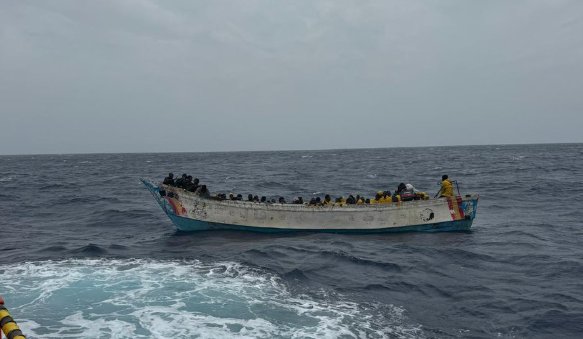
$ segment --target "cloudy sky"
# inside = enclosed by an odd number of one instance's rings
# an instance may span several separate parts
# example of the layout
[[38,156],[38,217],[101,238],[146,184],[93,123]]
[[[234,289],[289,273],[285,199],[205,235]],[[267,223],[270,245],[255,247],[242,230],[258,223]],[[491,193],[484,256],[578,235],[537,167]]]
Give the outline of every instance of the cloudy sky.
[[296,0],[167,1],[157,0],[42,1],[4,0],[0,2],[0,154],[115,152],[206,151],[344,148],[517,143],[583,142],[583,1],[541,0],[488,1]]

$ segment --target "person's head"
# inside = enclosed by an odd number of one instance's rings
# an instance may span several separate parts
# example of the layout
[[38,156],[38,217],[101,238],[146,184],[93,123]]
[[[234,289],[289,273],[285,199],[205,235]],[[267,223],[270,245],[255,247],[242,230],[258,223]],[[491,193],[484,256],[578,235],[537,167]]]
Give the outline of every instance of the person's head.
[[300,195],[300,197],[298,197],[298,201],[299,203],[303,203],[303,199]]
[[187,174],[185,173],[183,173],[181,177],[184,179],[188,178],[187,177]]
[[253,199],[253,195],[252,194],[248,194],[248,201],[252,201]]
[[279,201],[278,199],[279,203],[285,203],[285,199],[283,197],[279,197]]
[[256,195],[254,196],[253,197],[254,202],[255,201],[259,201],[259,197]]
[[367,198],[365,201],[366,204],[370,204],[370,199]]
[[383,195],[382,196],[381,192],[377,192],[375,196],[376,201],[377,200],[380,200]]
[[320,203],[321,202],[321,198],[320,197],[316,197],[316,203]]
[[402,190],[406,189],[406,185],[404,183],[400,183],[398,186],[398,191],[402,191]]
[[442,177],[442,181],[447,180],[448,179],[448,175],[443,175]]
[[241,194],[237,194],[236,200],[237,199],[238,200],[242,200],[242,195]]
[[262,202],[266,202],[267,198],[264,196],[262,196],[260,201]]
[[330,195],[326,194],[324,200],[327,202],[331,201],[331,199]]
[[186,181],[192,181],[192,176],[188,175],[186,179],[188,180]]
[[203,193],[207,192],[207,187],[206,185],[202,185],[201,188],[201,192]]
[[194,178],[193,183],[197,185],[198,185],[200,181],[199,180],[198,178]]
[[170,172],[168,176],[169,178],[173,178],[174,175],[172,175],[174,174]]

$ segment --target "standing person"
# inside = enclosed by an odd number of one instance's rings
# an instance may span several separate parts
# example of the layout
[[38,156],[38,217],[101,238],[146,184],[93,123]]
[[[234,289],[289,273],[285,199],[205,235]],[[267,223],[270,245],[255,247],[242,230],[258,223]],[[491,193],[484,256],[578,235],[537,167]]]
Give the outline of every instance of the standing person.
[[442,175],[441,187],[437,195],[441,198],[442,197],[453,197],[454,195],[453,186],[452,182],[448,179],[448,175]]

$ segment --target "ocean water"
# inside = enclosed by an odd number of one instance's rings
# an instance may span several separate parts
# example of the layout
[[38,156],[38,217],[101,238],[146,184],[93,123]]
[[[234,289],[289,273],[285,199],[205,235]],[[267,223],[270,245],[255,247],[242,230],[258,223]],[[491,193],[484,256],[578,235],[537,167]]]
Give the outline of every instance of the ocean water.
[[[29,338],[488,338],[583,338],[583,144],[555,144],[272,152],[0,156],[0,291],[14,317]],[[230,231],[179,233],[138,180],[140,176],[161,179],[169,172],[194,174],[214,192],[309,198],[313,196],[358,194],[372,196],[376,190],[394,190],[399,182],[408,182],[434,195],[442,173],[459,182],[462,193],[480,193],[479,211],[470,232],[429,234],[419,233],[356,235],[304,233],[260,234]]]

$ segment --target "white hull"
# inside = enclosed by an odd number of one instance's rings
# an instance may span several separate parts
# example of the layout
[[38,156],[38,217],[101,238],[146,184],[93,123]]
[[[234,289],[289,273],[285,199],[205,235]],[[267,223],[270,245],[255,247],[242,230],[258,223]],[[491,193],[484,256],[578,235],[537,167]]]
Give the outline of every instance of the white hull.
[[[190,192],[174,187],[162,185],[159,187],[146,181],[146,185],[164,210],[180,230],[187,230],[233,228],[271,231],[278,230],[349,231],[406,230],[407,227],[430,230],[435,226],[445,226],[456,229],[469,229],[476,212],[478,195],[468,195],[464,197],[445,198],[385,204],[338,206],[312,206],[288,204],[270,204],[228,200],[222,201],[202,198]],[[163,196],[159,195],[161,190],[167,193]]]

